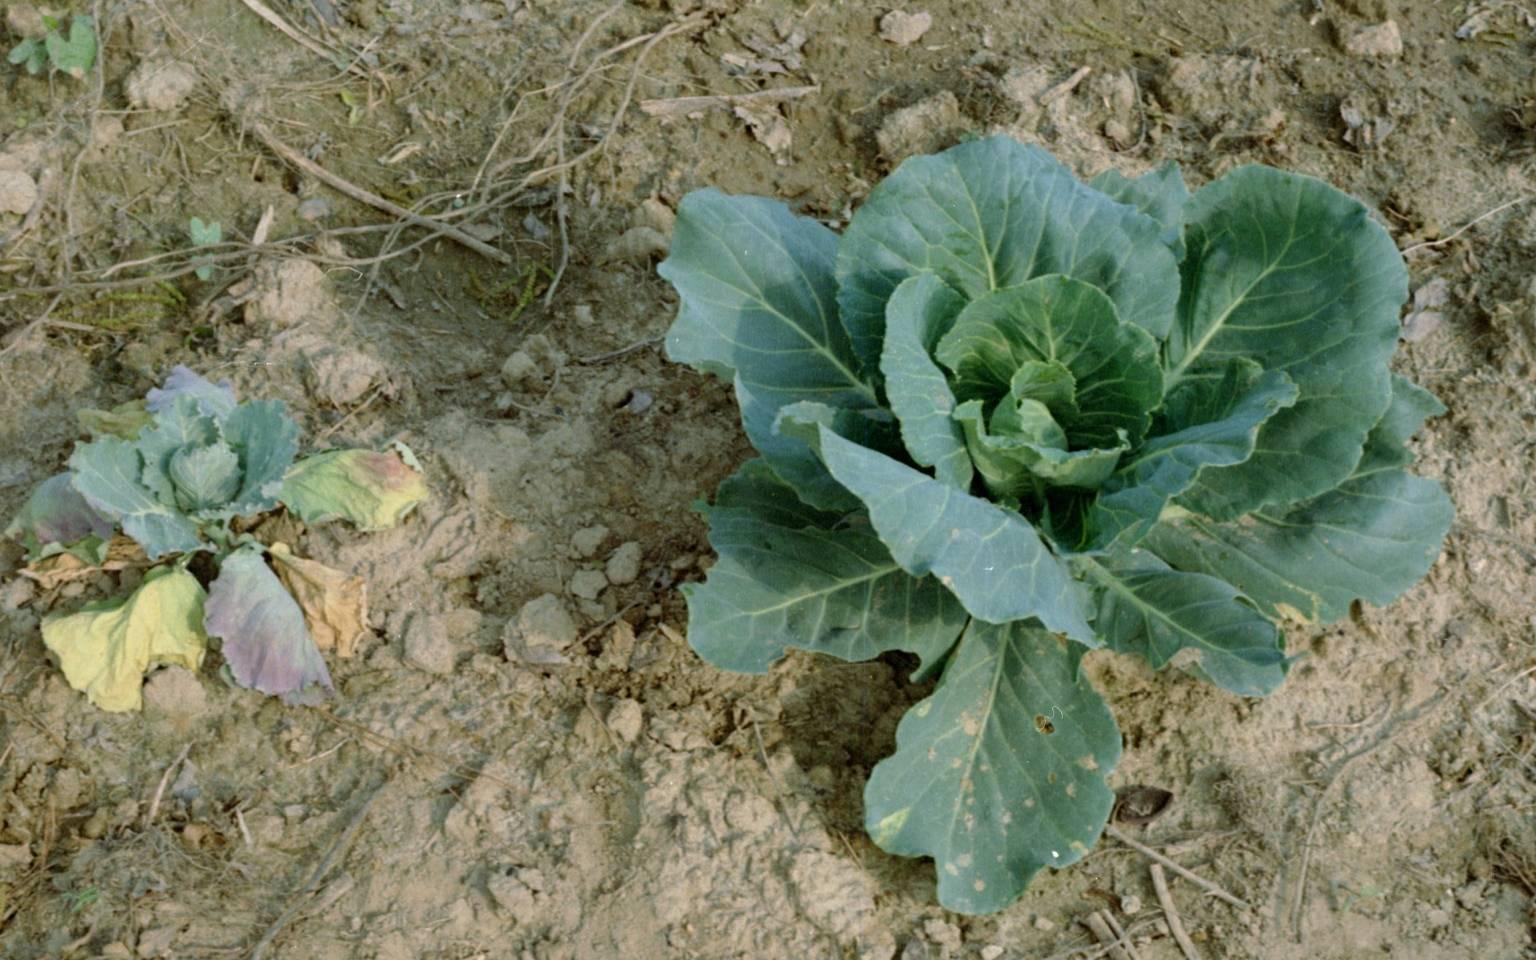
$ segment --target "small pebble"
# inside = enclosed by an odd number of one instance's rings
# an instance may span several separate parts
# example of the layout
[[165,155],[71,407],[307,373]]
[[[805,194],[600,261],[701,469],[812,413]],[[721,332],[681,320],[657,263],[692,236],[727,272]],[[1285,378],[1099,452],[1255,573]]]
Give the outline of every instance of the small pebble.
[[1122,897],[1120,903],[1122,912],[1127,915],[1133,915],[1139,912],[1142,908],[1143,904],[1140,898],[1135,895],[1127,895]]
[[984,960],[998,960],[1004,953],[1004,949],[998,945],[992,944],[983,947],[980,951],[980,957]]
[[1034,929],[1044,932],[1052,931],[1056,929],[1056,923],[1049,919],[1041,915],[1037,915],[1033,922]]

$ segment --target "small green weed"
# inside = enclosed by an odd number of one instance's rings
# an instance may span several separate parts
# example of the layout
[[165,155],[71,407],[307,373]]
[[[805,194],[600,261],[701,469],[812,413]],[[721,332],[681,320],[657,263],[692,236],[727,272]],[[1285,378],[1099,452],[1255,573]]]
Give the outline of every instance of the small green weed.
[[[222,231],[221,224],[217,221],[206,223],[196,216],[190,218],[189,227],[189,233],[192,244],[197,247],[216,245],[222,241]],[[194,272],[199,280],[206,282],[210,280],[213,274],[214,268],[211,262],[201,262]]]
[[93,17],[86,15],[72,16],[66,36],[62,21],[55,17],[44,15],[43,20],[48,32],[42,36],[23,39],[8,53],[7,61],[14,65],[23,65],[29,74],[37,75],[47,66],[81,80],[95,63],[97,44]]

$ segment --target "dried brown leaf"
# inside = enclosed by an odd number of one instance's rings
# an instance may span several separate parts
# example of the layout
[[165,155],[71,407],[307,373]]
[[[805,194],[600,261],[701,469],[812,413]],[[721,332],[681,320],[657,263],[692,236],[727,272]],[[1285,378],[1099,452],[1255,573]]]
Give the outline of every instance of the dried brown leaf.
[[320,651],[334,650],[339,657],[350,658],[367,629],[366,583],[362,577],[348,575],[318,562],[296,556],[284,543],[271,544],[270,551],[278,577],[299,604],[312,637]]
[[35,581],[45,590],[54,588],[69,582],[89,577],[100,572],[111,572],[139,566],[148,567],[151,563],[140,546],[130,538],[119,534],[114,536],[108,544],[104,562],[98,565],[92,564],[70,553],[62,553],[40,559],[21,569],[21,575]]

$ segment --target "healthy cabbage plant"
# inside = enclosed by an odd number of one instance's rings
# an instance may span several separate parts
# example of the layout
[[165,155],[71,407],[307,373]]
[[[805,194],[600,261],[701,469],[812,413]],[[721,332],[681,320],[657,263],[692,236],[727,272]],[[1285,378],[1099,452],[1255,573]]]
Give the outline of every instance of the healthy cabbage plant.
[[[237,401],[229,383],[215,385],[184,367],[177,367],[162,388],[111,411],[79,411],[81,423],[95,439],[77,445],[66,470],[39,485],[4,532],[26,546],[31,563],[22,573],[49,587],[103,570],[147,566],[143,583],[130,596],[44,619],[42,637],[70,683],[103,710],[138,710],[143,676],[156,663],[199,668],[210,636],[218,637],[234,683],[293,700],[315,699],[333,686],[321,647],[347,657],[367,622],[362,581],[295,555],[285,543],[256,536],[258,518],[282,507],[308,524],[343,518],[366,531],[394,526],[428,495],[411,451],[332,450],[297,459],[299,428],[279,401]],[[206,589],[189,566],[199,554],[210,554],[219,572]]]
[[1085,186],[1045,152],[996,137],[907,161],[872,192],[841,236],[771,200],[699,190],[683,199],[663,276],[677,288],[681,307],[665,343],[671,358],[731,381],[756,458],[723,483],[706,515],[718,559],[703,584],[687,587],[690,644],[712,665],[761,673],[793,647],[859,661],[897,650],[912,653],[938,686],[899,723],[896,753],[875,767],[865,793],[867,831],[888,852],[936,860],[939,900],[953,911],[983,913],[1008,905],[1042,867],[1060,868],[1084,857],[1107,823],[1121,739],[1110,711],[1080,671],[1085,652],[1101,647],[1142,656],[1156,669],[1174,662],[1240,696],[1263,696],[1281,684],[1290,663],[1278,621],[1333,622],[1358,598],[1385,605],[1422,578],[1438,555],[1453,509],[1438,484],[1409,474],[1407,441],[1441,406],[1429,393],[1389,371],[1407,285],[1402,256],[1361,204],[1318,180],[1259,166],[1239,168],[1190,195],[1174,165],[1133,180],[1109,171]]

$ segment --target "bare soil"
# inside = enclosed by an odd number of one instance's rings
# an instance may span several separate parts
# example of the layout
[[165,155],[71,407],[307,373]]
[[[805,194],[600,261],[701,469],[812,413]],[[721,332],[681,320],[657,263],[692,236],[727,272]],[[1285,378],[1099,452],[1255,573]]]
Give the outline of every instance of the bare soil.
[[[678,586],[708,568],[705,528],[690,508],[748,454],[727,388],[665,361],[658,345],[676,301],[654,272],[678,198],[698,186],[770,195],[836,225],[901,157],[997,130],[1049,148],[1083,175],[1179,160],[1193,185],[1240,163],[1264,162],[1324,178],[1370,203],[1407,253],[1415,287],[1444,282],[1439,316],[1414,316],[1397,365],[1449,406],[1418,441],[1421,472],[1444,481],[1459,512],[1430,577],[1393,606],[1288,634],[1302,660],[1281,692],[1254,702],[1102,652],[1088,662],[1124,728],[1127,752],[1113,782],[1171,790],[1172,807],[1150,825],[1119,828],[1257,907],[1243,912],[1174,877],[1172,900],[1202,957],[1493,960],[1536,956],[1536,290],[1528,267],[1536,253],[1536,28],[1515,3],[1406,0],[925,1],[928,31],[864,2],[704,0],[437,3],[424,0],[95,0],[103,56],[87,77],[0,75],[0,166],[1,186],[0,303],[0,516],[60,467],[77,437],[73,410],[136,398],[178,362],[288,403],[313,443],[371,446],[402,438],[423,456],[435,498],[400,529],[370,536],[328,526],[306,534],[304,553],[368,578],[374,633],[353,659],[332,663],[340,695],[322,708],[291,707],[227,685],[215,667],[156,674],[142,715],[98,713],[48,663],[38,619],[114,587],[109,577],[43,594],[17,575],[22,551],[0,545],[0,947],[4,957],[535,958],[1085,958],[1111,955],[1080,922],[1107,908],[1147,960],[1179,957],[1141,854],[1108,838],[1079,867],[1040,877],[1018,904],[990,918],[949,915],[936,906],[931,864],[888,857],[862,833],[861,787],[907,706],[923,695],[898,661],[853,665],[796,655],[760,679],[720,674],[691,654]],[[561,657],[532,657],[503,641],[527,602],[555,596],[581,632]],[[190,217],[222,224],[223,244],[190,250]],[[789,90],[776,99],[679,104],[678,98]],[[11,44],[33,8],[11,3]]]

